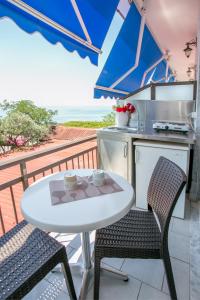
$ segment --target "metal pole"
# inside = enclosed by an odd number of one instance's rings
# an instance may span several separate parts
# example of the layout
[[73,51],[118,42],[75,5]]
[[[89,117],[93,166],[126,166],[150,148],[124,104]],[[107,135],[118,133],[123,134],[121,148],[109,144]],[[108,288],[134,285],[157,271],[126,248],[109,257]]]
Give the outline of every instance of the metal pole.
[[89,232],[85,232],[81,233],[82,251],[83,265],[84,271],[83,276],[81,289],[79,297],[79,300],[83,300],[86,299],[87,291],[89,285],[90,277],[90,271],[92,268],[91,258],[90,251],[90,241]]
[[91,260],[90,241],[89,232],[83,232],[81,233],[82,249],[82,254],[84,269],[86,269],[86,270],[91,268],[92,267]]

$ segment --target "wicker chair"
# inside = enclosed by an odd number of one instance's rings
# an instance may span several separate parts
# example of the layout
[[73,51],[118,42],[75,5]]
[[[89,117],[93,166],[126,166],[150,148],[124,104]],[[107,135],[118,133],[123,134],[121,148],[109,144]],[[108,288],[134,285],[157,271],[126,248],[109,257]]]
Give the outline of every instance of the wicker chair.
[[100,267],[101,259],[105,257],[130,258],[153,259],[163,259],[170,293],[172,299],[177,299],[177,297],[168,248],[168,233],[169,225],[173,210],[181,192],[186,182],[186,175],[176,164],[163,157],[160,157],[152,174],[148,190],[148,211],[142,211],[132,210],[124,217],[119,221],[105,228],[97,230],[96,234],[94,258],[95,262],[94,299],[99,299],[100,271]]
[[64,275],[70,296],[70,298],[76,300],[76,295],[70,270],[68,263],[65,247],[59,243],[54,239],[44,232],[27,223],[26,221],[22,221],[7,233],[0,238],[0,300],[8,299],[19,300],[24,296],[60,262],[62,265]]

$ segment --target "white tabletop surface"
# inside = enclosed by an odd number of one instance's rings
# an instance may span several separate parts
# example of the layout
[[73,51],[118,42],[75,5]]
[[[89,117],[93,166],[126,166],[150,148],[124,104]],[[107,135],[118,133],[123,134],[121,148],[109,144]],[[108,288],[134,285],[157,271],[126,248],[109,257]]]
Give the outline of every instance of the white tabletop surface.
[[[26,189],[22,198],[21,205],[21,209],[24,217],[27,221],[43,230],[64,233],[64,232],[71,233],[87,232],[107,226],[117,221],[127,214],[133,205],[134,197],[134,192],[132,187],[125,179],[118,175],[110,172],[106,172],[123,188],[123,191],[99,196],[71,202],[52,206],[49,187],[49,181],[63,179],[65,172],[59,172],[43,178],[39,180]],[[88,176],[92,174],[92,170],[86,169],[79,170],[69,170],[78,176]]]

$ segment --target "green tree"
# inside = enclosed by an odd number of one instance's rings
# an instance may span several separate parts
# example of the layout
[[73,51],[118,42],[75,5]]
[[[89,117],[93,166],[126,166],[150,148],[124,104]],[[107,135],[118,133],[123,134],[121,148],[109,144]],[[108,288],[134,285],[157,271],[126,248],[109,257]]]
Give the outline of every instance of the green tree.
[[28,144],[36,144],[48,134],[48,127],[44,125],[39,125],[28,115],[20,112],[14,111],[12,112],[11,112],[5,117],[1,120],[0,129],[0,131],[2,134],[5,145],[6,144],[12,145],[16,147],[24,146]]
[[110,113],[104,116],[102,120],[102,121],[111,125],[115,124],[115,112],[110,112]]
[[48,125],[53,122],[53,117],[57,112],[58,111],[48,110],[44,108],[36,106],[33,101],[27,100],[22,100],[10,102],[8,100],[4,100],[2,104],[0,104],[0,108],[8,114],[12,112],[19,112],[28,115],[33,121],[39,125]]

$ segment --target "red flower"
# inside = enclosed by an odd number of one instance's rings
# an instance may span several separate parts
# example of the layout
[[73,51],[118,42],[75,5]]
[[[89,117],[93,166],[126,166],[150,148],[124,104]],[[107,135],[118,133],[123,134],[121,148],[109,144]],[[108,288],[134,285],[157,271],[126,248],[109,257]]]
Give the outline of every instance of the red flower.
[[135,105],[134,107],[133,105],[130,109],[130,112],[133,113],[136,111]]
[[113,109],[117,111],[115,112],[125,112],[134,113],[136,110],[135,106],[130,103],[127,104],[122,107],[119,106],[115,107],[117,106],[113,106]]
[[131,113],[134,113],[136,110],[135,106],[130,103],[129,103],[125,106],[127,107],[127,111]]
[[121,107],[116,107],[116,112],[123,112],[123,108]]

